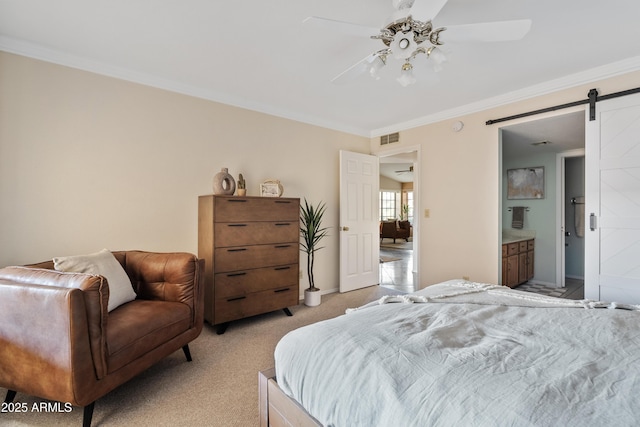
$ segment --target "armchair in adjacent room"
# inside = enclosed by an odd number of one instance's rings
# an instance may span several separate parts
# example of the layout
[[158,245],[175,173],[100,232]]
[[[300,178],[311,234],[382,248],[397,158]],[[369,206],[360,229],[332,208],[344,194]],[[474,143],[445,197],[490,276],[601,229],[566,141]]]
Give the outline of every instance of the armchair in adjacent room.
[[407,242],[411,232],[411,227],[409,221],[394,221],[383,221],[381,225],[380,237],[381,241],[385,238],[392,238],[395,244],[397,238],[404,238]]

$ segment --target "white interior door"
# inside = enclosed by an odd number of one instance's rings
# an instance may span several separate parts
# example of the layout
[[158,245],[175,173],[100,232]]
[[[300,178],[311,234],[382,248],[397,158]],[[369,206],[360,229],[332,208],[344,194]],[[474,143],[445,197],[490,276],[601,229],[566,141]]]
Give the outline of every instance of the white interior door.
[[589,121],[587,116],[586,135],[586,164],[585,255],[585,298],[636,304],[640,303],[640,95],[630,95],[596,103],[596,121]]
[[379,206],[379,157],[340,150],[340,292],[345,292],[377,284],[379,283],[379,221],[378,216]]

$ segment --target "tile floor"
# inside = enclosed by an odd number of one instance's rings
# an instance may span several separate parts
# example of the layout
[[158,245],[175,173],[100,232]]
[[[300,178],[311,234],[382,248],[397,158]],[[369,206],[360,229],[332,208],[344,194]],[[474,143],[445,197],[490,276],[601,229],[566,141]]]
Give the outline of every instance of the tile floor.
[[[385,240],[381,243],[380,252],[380,285],[389,288],[406,293],[416,291],[415,280],[415,275],[412,270],[413,268],[413,257],[412,244],[399,240],[394,244],[390,241]],[[582,280],[566,278],[565,288],[557,288],[528,282],[518,286],[514,289],[545,295],[576,300],[584,299],[584,288]]]
[[416,289],[414,283],[416,282],[413,270],[413,255],[412,244],[399,239],[394,245],[390,240],[386,239],[382,243],[380,249],[380,285],[389,288],[405,293],[414,292]]
[[578,300],[584,299],[584,285],[583,280],[567,278],[565,280],[565,288],[560,288],[552,287],[528,282],[514,288],[514,289],[531,292],[539,294],[569,299]]

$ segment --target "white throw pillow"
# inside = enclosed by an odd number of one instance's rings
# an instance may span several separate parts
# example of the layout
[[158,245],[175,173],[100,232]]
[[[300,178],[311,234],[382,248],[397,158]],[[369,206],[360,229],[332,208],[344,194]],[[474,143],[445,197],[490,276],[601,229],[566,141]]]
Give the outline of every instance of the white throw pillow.
[[83,273],[98,275],[102,275],[107,279],[109,286],[109,290],[108,311],[111,311],[119,306],[136,298],[136,294],[133,289],[131,282],[125,271],[112,253],[108,249],[105,249],[93,254],[53,258],[54,267],[57,271]]

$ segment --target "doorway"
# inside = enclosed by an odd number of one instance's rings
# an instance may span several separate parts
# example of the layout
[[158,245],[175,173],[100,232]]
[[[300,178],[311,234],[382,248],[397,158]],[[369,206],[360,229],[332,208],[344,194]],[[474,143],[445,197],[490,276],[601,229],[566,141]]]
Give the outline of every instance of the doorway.
[[[565,236],[565,215],[574,214],[573,205],[566,206],[565,200],[582,196],[576,188],[566,192],[565,167],[565,159],[581,156],[584,160],[585,134],[585,111],[581,109],[576,111],[507,126],[500,128],[502,177],[501,213],[502,219],[501,224],[503,236],[512,230],[511,209],[514,205],[526,207],[522,229],[535,233],[534,276],[528,282],[550,287],[565,287],[566,237],[578,238],[573,232],[571,236]],[[508,169],[542,167],[544,171],[544,193],[542,197],[531,199],[514,200],[507,197],[507,184],[506,179]],[[584,167],[581,178],[584,184]]]
[[413,292],[419,290],[419,258],[417,253],[419,246],[419,226],[417,213],[420,212],[419,196],[419,147],[405,147],[379,153],[380,163],[380,210],[379,214],[381,235],[380,242],[380,285],[401,292]]

